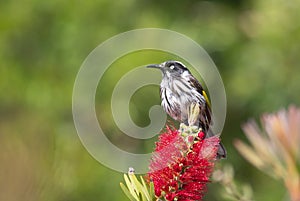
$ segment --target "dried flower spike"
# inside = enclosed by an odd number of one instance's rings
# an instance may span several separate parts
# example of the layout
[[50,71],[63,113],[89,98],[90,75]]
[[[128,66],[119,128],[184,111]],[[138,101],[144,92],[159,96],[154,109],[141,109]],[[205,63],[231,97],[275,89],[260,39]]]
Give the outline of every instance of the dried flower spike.
[[300,121],[300,110],[294,106],[290,106],[288,110],[282,110],[275,114],[266,114],[262,116],[263,132],[254,121],[250,121],[243,126],[243,129],[252,146],[247,145],[239,140],[235,140],[235,145],[239,152],[251,163],[259,169],[264,172],[275,178],[283,180],[292,201],[300,201]]
[[215,171],[214,172],[212,176],[213,181],[218,182],[224,187],[225,191],[223,194],[223,197],[234,201],[253,201],[253,193],[252,188],[248,185],[241,185],[240,183],[238,186],[234,180],[234,170],[232,166],[230,165],[225,165],[224,167]]

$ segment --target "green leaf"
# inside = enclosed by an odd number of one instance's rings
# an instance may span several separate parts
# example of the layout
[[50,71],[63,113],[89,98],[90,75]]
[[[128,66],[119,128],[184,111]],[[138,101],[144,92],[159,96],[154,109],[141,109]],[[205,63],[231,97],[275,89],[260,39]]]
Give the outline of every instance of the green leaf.
[[151,201],[151,195],[148,189],[148,187],[145,182],[142,176],[140,176],[140,179],[143,185],[143,191],[148,201]]
[[124,174],[125,185],[122,183],[120,183],[120,185],[125,194],[131,199],[129,200],[140,201],[153,201],[155,200],[154,187],[153,182],[150,182],[150,188],[147,184],[142,176],[140,176],[140,181],[137,177],[133,172],[129,172],[128,174]]
[[150,196],[153,198],[155,198],[154,185],[155,184],[151,181],[149,185],[150,185],[149,190]]
[[136,200],[129,191],[123,183],[120,183],[120,186],[123,191],[125,194],[130,200],[131,201],[136,201]]
[[130,174],[128,175],[137,193],[137,194],[141,196],[141,200],[145,201],[143,200],[147,201],[146,197],[144,193],[143,186],[138,180],[134,174]]
[[128,189],[133,197],[138,201],[139,199],[137,193],[135,191],[136,188],[134,184],[131,182],[126,174],[124,174],[124,179],[126,183]]

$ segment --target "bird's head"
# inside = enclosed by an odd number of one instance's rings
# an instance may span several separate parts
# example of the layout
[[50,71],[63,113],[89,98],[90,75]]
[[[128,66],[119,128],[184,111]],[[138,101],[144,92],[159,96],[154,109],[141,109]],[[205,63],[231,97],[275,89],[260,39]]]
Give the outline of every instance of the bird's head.
[[189,74],[189,70],[180,62],[176,61],[167,61],[160,64],[151,64],[146,67],[149,68],[156,68],[161,70],[164,76],[181,76],[184,72],[188,72]]

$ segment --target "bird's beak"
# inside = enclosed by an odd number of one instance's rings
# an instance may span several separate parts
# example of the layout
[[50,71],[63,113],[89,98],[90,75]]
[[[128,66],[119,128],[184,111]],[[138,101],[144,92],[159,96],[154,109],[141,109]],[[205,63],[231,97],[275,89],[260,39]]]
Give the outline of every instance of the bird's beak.
[[152,64],[145,66],[148,68],[153,68],[162,69],[162,66],[159,64]]

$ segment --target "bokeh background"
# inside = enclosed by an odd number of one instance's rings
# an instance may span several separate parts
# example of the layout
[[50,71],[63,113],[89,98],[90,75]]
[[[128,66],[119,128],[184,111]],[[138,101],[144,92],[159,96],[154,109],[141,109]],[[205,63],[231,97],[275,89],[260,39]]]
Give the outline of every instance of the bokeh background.
[[[155,27],[169,29],[187,35],[199,43],[209,54],[216,64],[223,79],[227,95],[227,117],[222,139],[228,151],[228,158],[219,164],[232,164],[235,169],[235,178],[238,182],[251,184],[254,192],[254,198],[259,201],[274,201],[286,199],[287,194],[282,184],[260,172],[245,161],[237,152],[231,143],[236,138],[245,139],[241,130],[240,125],[251,117],[258,119],[261,113],[275,111],[292,103],[300,106],[300,95],[299,91],[300,77],[299,55],[300,49],[300,0],[224,0],[202,1],[198,0],[148,1],[144,0],[110,1],[106,0],[92,1],[43,1],[29,0],[23,1],[9,0],[0,2],[0,200],[7,201],[90,201],[127,200],[118,185],[123,179],[121,174],[103,166],[90,156],[79,140],[72,120],[72,90],[76,75],[82,62],[93,49],[102,42],[117,34],[137,28]],[[134,67],[171,58],[167,53],[150,50],[132,53],[117,60],[101,80],[96,97],[96,108],[99,121],[109,139],[122,149],[138,153],[150,152],[153,148],[155,139],[143,141],[126,138],[114,123],[110,109],[110,97],[114,86],[123,74]],[[144,126],[149,125],[148,109],[159,102],[158,86],[149,86],[141,89],[132,97],[130,112],[137,125]],[[210,184],[205,200],[226,201],[221,195],[222,187],[217,184]]]

